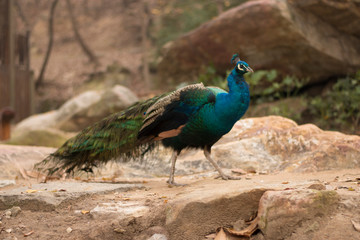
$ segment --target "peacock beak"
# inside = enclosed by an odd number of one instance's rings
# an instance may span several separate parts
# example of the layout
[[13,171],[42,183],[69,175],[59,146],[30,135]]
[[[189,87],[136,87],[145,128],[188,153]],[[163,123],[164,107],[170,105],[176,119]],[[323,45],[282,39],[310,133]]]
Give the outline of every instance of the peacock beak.
[[247,71],[248,72],[252,72],[253,73],[254,72],[252,68],[248,67],[246,67]]

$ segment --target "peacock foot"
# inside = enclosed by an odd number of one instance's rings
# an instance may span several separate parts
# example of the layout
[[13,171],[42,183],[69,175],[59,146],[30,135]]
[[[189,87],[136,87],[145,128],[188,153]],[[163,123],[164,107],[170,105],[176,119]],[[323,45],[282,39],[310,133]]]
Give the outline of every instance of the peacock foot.
[[169,180],[171,179],[167,180],[167,182],[170,188],[171,187],[175,187],[186,186],[189,184],[184,184],[176,183],[176,182],[172,180],[172,181]]

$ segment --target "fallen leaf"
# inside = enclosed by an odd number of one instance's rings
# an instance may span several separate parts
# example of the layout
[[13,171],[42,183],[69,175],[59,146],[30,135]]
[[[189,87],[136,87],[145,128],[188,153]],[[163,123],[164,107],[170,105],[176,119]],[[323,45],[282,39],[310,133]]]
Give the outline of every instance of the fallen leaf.
[[87,214],[91,211],[85,210],[81,210],[81,213],[83,214]]
[[351,221],[355,230],[359,232],[360,232],[360,223],[356,222],[352,220]]
[[24,234],[24,238],[25,237],[32,235],[34,232],[35,231],[30,231],[30,232]]
[[350,188],[349,186],[348,191],[355,191],[355,189],[351,187]]
[[57,191],[62,192],[66,192],[68,190],[64,189],[60,189]]
[[129,198],[124,198],[121,200],[125,201],[129,201],[131,199]]
[[255,169],[249,169],[248,168],[247,173],[254,173],[255,175],[256,171]]
[[30,189],[29,189],[24,192],[29,193],[33,193],[38,192],[38,190]]
[[124,233],[127,231],[125,229],[119,228],[115,228],[114,231],[118,233]]
[[215,239],[213,240],[227,240],[227,238],[226,234],[223,229],[222,227],[218,233],[217,232]]
[[251,236],[258,228],[258,217],[256,217],[251,223],[249,226],[242,230],[238,231],[237,231],[233,229],[228,228],[224,228],[224,230],[232,235],[236,236],[251,237]]
[[289,182],[288,181],[284,181],[284,182],[281,183],[283,184],[289,184]]
[[206,236],[205,237],[205,238],[210,239],[215,239],[216,235],[217,234],[213,233],[211,234],[210,234]]
[[164,203],[167,203],[169,201],[166,199],[165,198]]
[[244,170],[239,168],[240,169],[232,169],[231,172],[234,173],[241,175],[244,175],[248,173]]

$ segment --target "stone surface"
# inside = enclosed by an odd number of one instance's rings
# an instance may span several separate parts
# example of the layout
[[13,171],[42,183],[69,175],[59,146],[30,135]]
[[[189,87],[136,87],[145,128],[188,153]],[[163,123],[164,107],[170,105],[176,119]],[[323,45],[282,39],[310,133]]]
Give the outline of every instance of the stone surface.
[[128,88],[118,85],[117,85],[109,89],[100,91],[87,91],[78,95],[64,103],[58,110],[31,116],[18,123],[13,134],[16,137],[23,136],[26,131],[53,128],[65,131],[79,131],[92,124],[108,116],[113,113],[124,109],[139,100]]
[[21,212],[21,208],[17,206],[15,206],[10,209],[11,215],[11,217],[15,217]]
[[0,180],[0,188],[16,184],[16,181],[14,180]]
[[148,240],[168,240],[168,239],[165,235],[161,234],[155,234],[151,236]]
[[[55,148],[41,147],[20,146],[4,145],[0,144],[0,169],[1,167],[0,175],[0,179],[4,179],[5,181],[9,181],[8,179],[22,178],[26,177],[26,172],[24,176],[24,171],[32,171],[34,164],[43,160],[46,156],[55,151]],[[32,177],[36,177],[36,175]]]
[[[284,237],[289,237],[293,233],[295,229],[305,224],[309,219],[313,220],[318,217],[321,218],[332,214],[336,207],[339,201],[339,195],[334,191],[321,191],[305,189],[307,190],[300,190],[274,191],[266,191],[260,200],[258,216],[259,220],[258,224],[259,228],[264,235],[266,239],[284,239]],[[320,224],[315,221],[312,223],[317,225],[317,227],[314,225],[314,230],[318,230]]]
[[142,203],[136,202],[130,202],[118,201],[120,202],[104,203],[98,205],[93,209],[89,213],[93,216],[105,216],[107,219],[110,215],[114,215],[114,217],[118,217],[125,218],[130,216],[134,217],[138,217],[142,216],[148,212],[149,210],[147,206],[142,205]]
[[[65,131],[79,131],[85,128],[91,124],[96,122],[114,113],[122,110],[126,108],[134,103],[138,101],[138,99],[134,93],[124,86],[117,85],[112,88],[101,92],[100,98],[92,101],[87,107],[78,109],[77,111],[71,111],[71,118],[63,120],[59,123],[57,127]],[[65,106],[59,109],[60,113],[62,108],[65,108]]]
[[121,184],[99,183],[68,182],[67,182],[52,182],[48,183],[33,184],[32,188],[24,187],[20,187],[5,191],[0,191],[0,209],[5,209],[14,206],[19,206],[24,210],[32,210],[49,211],[53,210],[62,203],[74,201],[79,198],[87,195],[102,194],[115,191],[120,192],[127,191],[136,188],[142,188],[142,185],[132,184]]
[[307,1],[299,0],[259,0],[255,1],[249,1],[225,12],[217,17],[176,40],[166,48],[166,53],[159,65],[159,73],[164,82],[181,81],[192,82],[204,66],[213,64],[220,73],[225,74],[226,70],[231,69],[230,58],[234,52],[239,52],[241,58],[248,62],[253,69],[277,69],[280,73],[294,75],[301,77],[310,77],[313,82],[326,79],[332,76],[345,75],[360,68],[360,29],[359,2],[355,0],[347,1],[339,1],[325,0],[319,1],[311,0]]

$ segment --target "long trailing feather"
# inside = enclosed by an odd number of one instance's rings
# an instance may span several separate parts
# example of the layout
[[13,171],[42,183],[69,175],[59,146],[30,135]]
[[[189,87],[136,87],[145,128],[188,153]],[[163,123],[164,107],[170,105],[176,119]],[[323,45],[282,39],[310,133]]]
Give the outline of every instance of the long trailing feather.
[[142,153],[154,148],[156,144],[154,141],[139,141],[137,135],[143,124],[146,110],[158,100],[167,94],[158,96],[145,101],[136,103],[127,109],[121,112],[115,113],[87,128],[74,137],[65,142],[60,148],[35,166],[38,170],[47,170],[49,175],[53,174],[60,170],[64,170],[68,173],[79,170],[91,171],[92,167],[101,165],[112,159],[116,158],[123,162],[140,157]]
[[161,95],[142,102],[138,102],[127,109],[121,112],[116,113],[88,127],[74,137],[65,142],[58,150],[50,155],[41,162],[35,166],[39,170],[47,169],[49,176],[62,169],[69,173],[79,170],[92,171],[92,167],[99,166],[113,159],[125,162],[131,159],[140,159],[143,153],[153,149],[161,139],[177,136],[188,120],[187,114],[176,111],[172,111],[185,99],[180,99],[190,93],[192,98],[186,98],[187,103],[192,110],[197,109],[196,105],[201,105],[209,101],[208,96],[215,96],[210,89],[205,88],[203,84],[194,84],[182,88],[167,94]]

